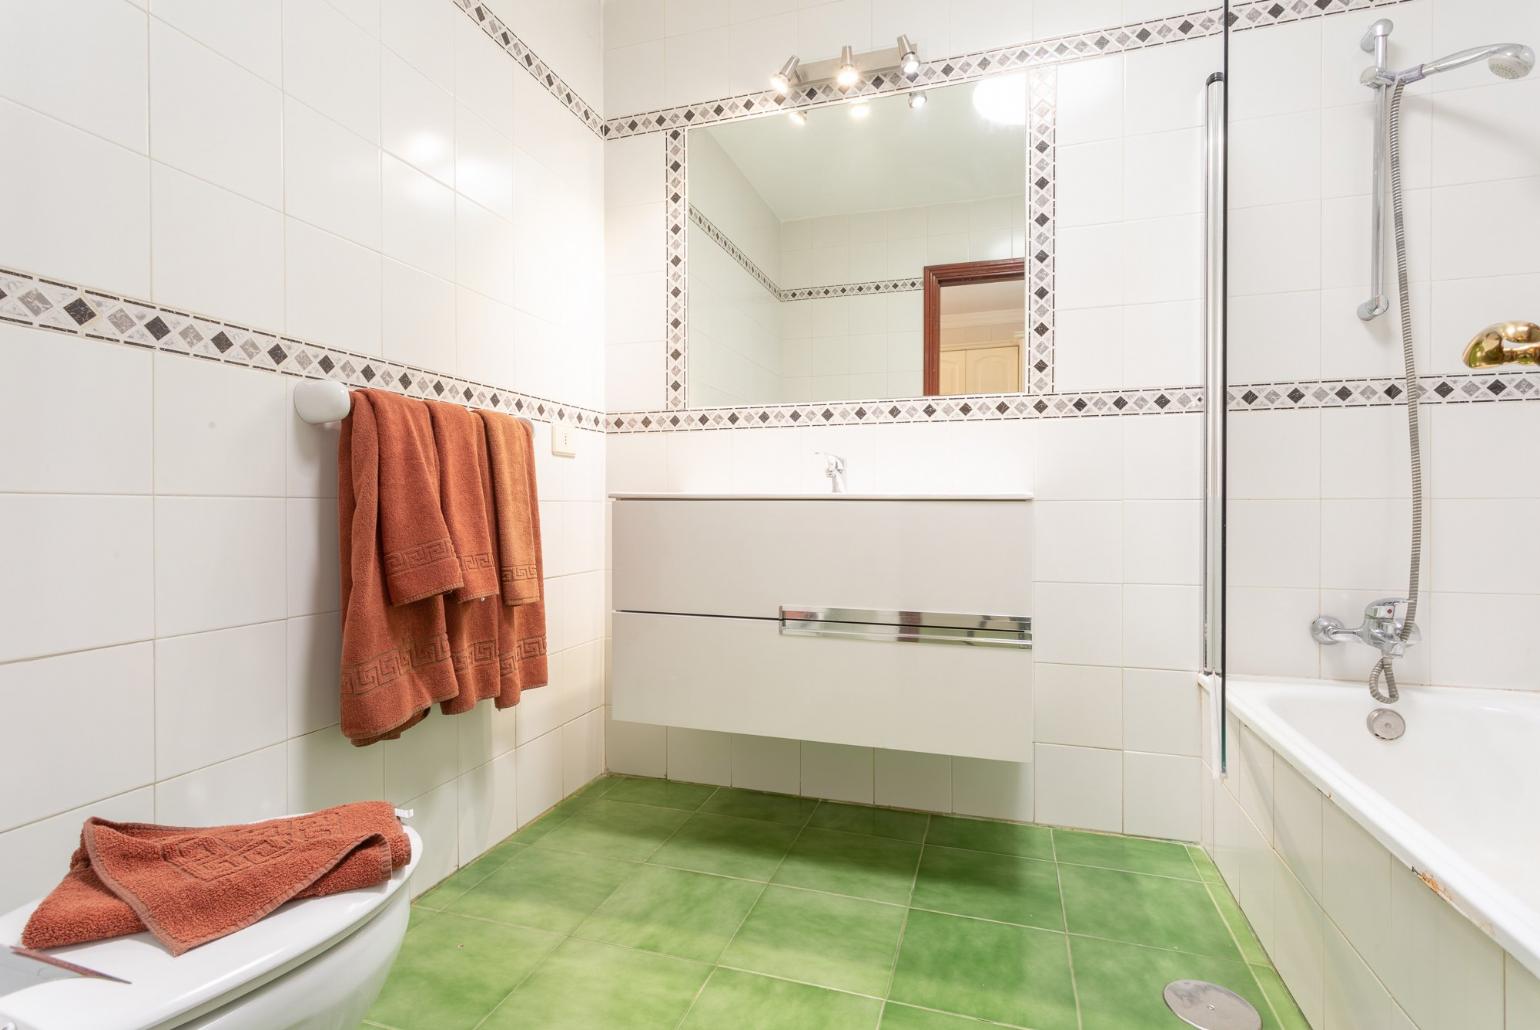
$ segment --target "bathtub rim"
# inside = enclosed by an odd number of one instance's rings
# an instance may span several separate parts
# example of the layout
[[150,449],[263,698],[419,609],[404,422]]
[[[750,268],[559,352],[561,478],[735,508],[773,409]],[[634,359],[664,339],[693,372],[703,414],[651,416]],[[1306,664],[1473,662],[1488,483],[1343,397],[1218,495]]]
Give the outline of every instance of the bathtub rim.
[[[1536,976],[1540,976],[1540,913],[1464,858],[1399,807],[1354,775],[1268,705],[1269,696],[1304,686],[1351,691],[1354,685],[1330,680],[1230,675],[1225,677],[1226,714],[1234,714],[1324,796],[1325,801],[1337,805],[1405,867]],[[1437,693],[1442,696],[1477,695],[1486,700],[1512,699],[1515,692],[1473,688],[1403,686],[1402,691],[1417,694]]]

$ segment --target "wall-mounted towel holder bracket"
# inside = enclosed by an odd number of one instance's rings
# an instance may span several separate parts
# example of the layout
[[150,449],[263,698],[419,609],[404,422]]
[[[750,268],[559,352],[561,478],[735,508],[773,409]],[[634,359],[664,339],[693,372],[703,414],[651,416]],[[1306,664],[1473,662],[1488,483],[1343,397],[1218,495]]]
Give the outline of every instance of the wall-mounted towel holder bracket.
[[329,380],[305,380],[296,385],[294,392],[294,404],[296,412],[303,421],[312,424],[321,424],[343,420],[351,411],[351,398],[349,390],[344,384]]

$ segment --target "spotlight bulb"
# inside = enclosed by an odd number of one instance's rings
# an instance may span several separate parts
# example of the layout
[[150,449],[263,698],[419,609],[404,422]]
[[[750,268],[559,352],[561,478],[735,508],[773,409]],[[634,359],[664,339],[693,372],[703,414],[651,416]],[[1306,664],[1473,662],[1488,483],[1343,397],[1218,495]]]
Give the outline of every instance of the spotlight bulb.
[[869,103],[864,100],[859,100],[849,105],[849,112],[852,119],[859,120],[863,120],[869,117],[871,109]]
[[906,35],[900,35],[897,39],[897,47],[900,57],[900,70],[907,77],[913,77],[919,72],[920,64],[917,49]]
[[792,109],[787,112],[787,116],[790,122],[796,126],[804,126],[807,122],[807,116],[805,112],[799,109]]
[[918,110],[924,107],[928,101],[927,93],[917,91],[909,94],[908,101],[908,105],[911,110]]
[[842,48],[839,68],[835,77],[836,84],[843,89],[848,89],[856,85],[860,80],[860,74],[856,67],[852,46],[847,45]]
[[793,85],[799,80],[798,71],[799,59],[793,56],[784,63],[780,70],[770,77],[770,83],[773,89],[779,94],[784,96],[789,94]]

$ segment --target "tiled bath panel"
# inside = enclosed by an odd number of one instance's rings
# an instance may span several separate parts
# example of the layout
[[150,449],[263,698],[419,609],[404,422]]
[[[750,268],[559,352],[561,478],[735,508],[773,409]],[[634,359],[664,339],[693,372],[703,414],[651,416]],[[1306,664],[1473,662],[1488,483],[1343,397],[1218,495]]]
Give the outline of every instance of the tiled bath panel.
[[[1160,991],[1172,978],[1199,977],[1224,983],[1254,1003],[1268,1029],[1303,1027],[1302,1018],[1206,853],[1193,845],[838,803],[684,782],[610,776],[595,782],[418,900],[400,957],[365,1025],[392,1030],[446,1030],[457,1027],[590,1027],[943,1028],[988,1025],[1120,1030],[1170,1021]],[[445,955],[452,956],[456,972],[446,980]]]

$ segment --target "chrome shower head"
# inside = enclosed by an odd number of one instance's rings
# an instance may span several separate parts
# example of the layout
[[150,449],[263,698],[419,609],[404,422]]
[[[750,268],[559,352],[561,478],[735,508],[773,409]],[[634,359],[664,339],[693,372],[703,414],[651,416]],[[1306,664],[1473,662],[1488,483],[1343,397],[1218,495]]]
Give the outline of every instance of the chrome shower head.
[[1451,70],[1485,59],[1492,73],[1504,79],[1517,79],[1526,76],[1533,70],[1535,63],[1535,53],[1529,46],[1509,43],[1467,49],[1421,65],[1408,76],[1408,81],[1415,81],[1433,74]]

